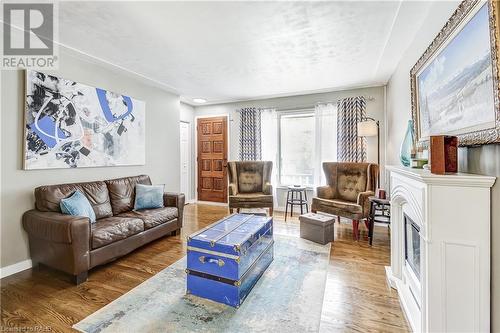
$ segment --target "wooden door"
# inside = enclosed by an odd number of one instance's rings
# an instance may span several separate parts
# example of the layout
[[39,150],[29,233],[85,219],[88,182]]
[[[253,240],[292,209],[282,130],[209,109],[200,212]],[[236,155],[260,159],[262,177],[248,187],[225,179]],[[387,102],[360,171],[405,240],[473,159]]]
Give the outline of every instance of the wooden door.
[[199,118],[197,121],[197,140],[198,188],[198,200],[203,201],[209,201],[227,203],[227,117],[211,117],[209,118]]

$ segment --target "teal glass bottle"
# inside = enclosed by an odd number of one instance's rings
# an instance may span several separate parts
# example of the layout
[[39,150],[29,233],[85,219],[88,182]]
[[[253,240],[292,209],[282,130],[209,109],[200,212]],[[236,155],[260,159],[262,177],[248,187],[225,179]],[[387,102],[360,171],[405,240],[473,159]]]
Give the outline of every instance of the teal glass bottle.
[[414,125],[413,120],[409,120],[406,133],[403,141],[401,145],[400,156],[400,160],[403,166],[409,167],[411,163],[411,158],[416,149],[415,144],[415,140]]

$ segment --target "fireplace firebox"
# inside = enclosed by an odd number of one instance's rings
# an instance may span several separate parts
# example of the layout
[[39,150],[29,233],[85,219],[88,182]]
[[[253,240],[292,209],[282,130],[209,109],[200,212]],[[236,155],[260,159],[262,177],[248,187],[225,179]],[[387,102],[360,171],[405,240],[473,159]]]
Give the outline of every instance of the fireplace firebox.
[[420,229],[418,225],[410,218],[405,214],[404,215],[405,239],[405,259],[407,263],[417,278],[420,279],[420,269],[421,265],[420,254]]

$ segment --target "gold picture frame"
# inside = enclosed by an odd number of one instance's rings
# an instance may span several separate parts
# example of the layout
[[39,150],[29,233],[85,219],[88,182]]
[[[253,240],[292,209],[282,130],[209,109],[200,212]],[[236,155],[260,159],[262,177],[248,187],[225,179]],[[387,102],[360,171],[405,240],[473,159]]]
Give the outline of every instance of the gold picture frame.
[[[500,96],[498,54],[499,47],[498,24],[498,3],[494,0],[483,1],[477,0],[465,0],[459,6],[451,17],[411,70],[410,76],[412,117],[419,146],[427,147],[430,135],[445,134],[458,136],[459,146],[473,146],[500,142]],[[431,68],[435,62],[439,62],[439,57],[446,59],[444,54],[457,46],[462,34],[466,34],[474,28],[467,28],[480,11],[484,15],[485,6],[487,10],[489,31],[489,46],[490,58],[483,58],[483,63],[488,63],[484,59],[491,60],[491,77],[484,76],[487,70],[482,72],[476,71],[476,76],[469,80],[465,79],[465,73],[463,77],[457,76],[457,81],[448,81],[444,78],[430,77]],[[470,102],[478,99],[476,95],[477,86],[484,85],[478,94],[488,91],[485,80],[491,80],[492,96],[487,95],[489,103],[487,108]],[[447,68],[448,72],[455,70],[460,75],[467,71],[472,72],[472,64],[477,64],[472,62],[466,67],[461,67],[459,73],[457,68]],[[481,116],[486,119],[483,124],[459,127],[461,123],[466,123],[468,118],[478,122],[482,120]],[[443,91],[449,91],[455,89],[446,95],[430,88],[437,86]],[[431,85],[426,82],[427,77],[434,79]],[[434,82],[441,80],[446,82],[440,86]],[[421,93],[426,87],[431,93]],[[456,88],[462,81],[466,86]],[[443,131],[439,132],[439,125],[443,125]],[[462,53],[457,53],[456,57],[463,57]],[[468,47],[465,51],[473,53]],[[454,129],[447,132],[446,127]],[[474,113],[478,107],[480,113]],[[434,104],[429,103],[429,95],[431,100]],[[468,109],[463,104],[469,104]],[[432,109],[430,105],[436,106]]]

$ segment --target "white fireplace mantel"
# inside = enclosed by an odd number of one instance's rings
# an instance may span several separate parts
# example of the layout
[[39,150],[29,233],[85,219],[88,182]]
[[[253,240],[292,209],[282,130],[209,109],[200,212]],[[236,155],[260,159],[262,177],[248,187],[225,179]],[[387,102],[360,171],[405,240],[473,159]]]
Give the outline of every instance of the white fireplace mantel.
[[[397,166],[387,166],[390,172],[391,196],[391,266],[386,268],[389,284],[398,291],[402,307],[413,331],[418,332],[490,332],[490,189],[495,181],[495,177],[461,173],[441,175],[435,175],[426,170],[408,168]],[[405,239],[406,234],[404,216],[420,229],[420,273],[418,277],[406,260]]]

